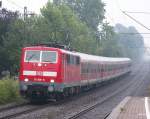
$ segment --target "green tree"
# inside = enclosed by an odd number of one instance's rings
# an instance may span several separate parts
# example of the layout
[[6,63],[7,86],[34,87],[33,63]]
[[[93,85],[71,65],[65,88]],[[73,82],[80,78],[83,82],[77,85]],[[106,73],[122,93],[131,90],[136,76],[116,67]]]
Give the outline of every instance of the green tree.
[[3,54],[4,54],[3,56],[5,64],[7,64],[7,67],[5,66],[6,69],[10,71],[12,72],[10,73],[17,73],[17,69],[19,69],[20,56],[21,50],[22,47],[26,45],[23,44],[25,44],[24,33],[24,22],[21,20],[17,20],[13,22],[9,25],[9,32],[6,33],[5,39],[3,43]]
[[121,56],[119,57],[123,56],[122,53],[122,49],[118,42],[117,35],[114,30],[114,27],[110,26],[109,23],[103,23],[101,32],[102,34],[101,40],[100,40],[99,44],[101,48],[101,51],[99,51],[99,48],[97,49],[98,51],[96,51],[100,53],[97,54],[109,57],[117,57]]
[[85,22],[88,26],[89,27],[93,29],[94,31],[98,31],[98,27],[101,22],[102,24],[102,22],[104,18],[104,12],[105,14],[104,6],[104,2],[103,4],[101,0],[54,0],[54,3],[58,5],[58,4],[62,4],[64,3],[70,7],[72,8],[72,9],[77,15],[81,21]]
[[41,16],[38,17],[35,23],[34,32],[35,32],[34,39],[37,39],[37,41],[43,40],[46,41],[55,41],[59,42],[63,44],[69,45],[73,48],[78,50],[79,51],[94,52],[94,46],[91,45],[94,44],[94,40],[93,42],[94,37],[91,33],[91,30],[85,25],[87,24],[82,23],[79,18],[75,15],[69,7],[63,4],[59,5],[56,5],[52,3],[48,2],[46,6],[42,9],[41,10]]
[[1,72],[1,71],[5,70],[9,70],[11,66],[9,60],[7,52],[7,48],[6,50],[5,45],[4,41],[5,42],[7,37],[10,30],[10,26],[12,22],[14,22],[17,18],[18,20],[18,12],[13,12],[5,9],[1,9],[0,12],[0,74]]
[[126,57],[128,57],[133,58],[133,59],[142,57],[142,56],[144,53],[144,42],[143,38],[140,34],[135,28],[136,27],[130,26],[131,27],[126,27],[120,24],[117,24],[115,27],[115,28],[118,33],[118,40],[120,45],[122,46],[123,50],[124,53]]

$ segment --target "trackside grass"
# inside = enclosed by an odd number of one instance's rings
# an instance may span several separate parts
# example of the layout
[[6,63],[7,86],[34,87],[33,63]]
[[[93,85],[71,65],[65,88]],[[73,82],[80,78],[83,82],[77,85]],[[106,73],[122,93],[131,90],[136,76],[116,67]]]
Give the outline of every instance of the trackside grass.
[[8,77],[4,77],[6,78],[2,78],[2,80],[0,80],[0,104],[3,104],[11,102],[15,102],[21,100],[21,96],[19,94],[19,86],[18,81],[12,79]]

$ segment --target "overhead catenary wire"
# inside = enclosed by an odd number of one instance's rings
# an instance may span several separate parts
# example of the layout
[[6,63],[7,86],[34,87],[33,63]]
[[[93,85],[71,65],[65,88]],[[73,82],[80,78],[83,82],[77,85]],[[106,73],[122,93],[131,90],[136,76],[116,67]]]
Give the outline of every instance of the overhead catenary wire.
[[126,33],[122,32],[118,32],[118,34],[125,34],[134,35],[138,34],[136,35],[142,34],[146,35],[150,35],[150,33],[145,33],[147,32],[143,33],[145,32],[141,33],[143,32],[131,33],[133,32],[127,33],[129,32]]
[[132,17],[131,15],[127,14],[128,13],[141,13],[150,14],[150,12],[133,12],[129,11],[131,12],[127,11],[124,11],[120,8],[119,1],[117,0],[116,3],[120,11],[125,15],[131,19],[135,22],[143,27],[148,30],[150,30],[150,28],[149,28],[143,24],[139,21]]
[[124,11],[121,12],[124,14],[134,21],[138,24],[145,28],[145,29],[150,30],[149,28],[134,18],[128,14]]
[[128,13],[141,14],[146,14],[150,15],[150,12],[139,12],[127,11],[123,11],[127,13]]

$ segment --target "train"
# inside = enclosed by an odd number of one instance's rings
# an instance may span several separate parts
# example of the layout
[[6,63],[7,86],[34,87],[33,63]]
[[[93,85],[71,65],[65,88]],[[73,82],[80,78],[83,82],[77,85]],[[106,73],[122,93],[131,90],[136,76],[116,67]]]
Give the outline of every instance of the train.
[[131,70],[131,66],[132,62],[130,58],[121,58],[105,57],[92,55],[78,52],[69,49],[64,46],[45,44],[42,44],[38,45],[34,45],[22,48],[21,58],[20,65],[19,82],[20,86],[20,92],[22,96],[26,98],[31,100],[44,99],[56,99],[58,100],[64,97],[70,96],[71,95],[78,94],[83,91],[97,86],[103,82],[107,82],[107,81],[115,79],[117,77],[121,76],[130,72]]

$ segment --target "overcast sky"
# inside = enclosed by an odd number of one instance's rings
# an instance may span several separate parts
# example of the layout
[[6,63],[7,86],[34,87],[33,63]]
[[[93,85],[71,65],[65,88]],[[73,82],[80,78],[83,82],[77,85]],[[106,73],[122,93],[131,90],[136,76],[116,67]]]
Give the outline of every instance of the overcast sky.
[[[138,31],[144,33],[150,33],[150,31],[144,28],[136,23],[131,19],[123,14],[121,11],[138,12],[150,12],[150,0],[102,0],[106,5],[105,10],[106,8],[106,15],[107,21],[111,23],[111,25],[115,25],[116,23],[120,23],[127,26],[135,26]],[[28,10],[33,11],[37,13],[41,12],[40,11],[40,8],[44,5],[45,5],[48,0],[2,0],[3,3],[3,7],[12,10],[18,10],[22,12],[23,12],[23,7],[26,6],[28,7]],[[148,14],[139,14],[127,13],[137,20],[150,29],[150,13]],[[143,35],[143,36],[145,40],[145,44],[148,46],[150,46],[150,35]]]
[[[107,20],[113,25],[117,23],[120,23],[127,26],[135,26],[138,31],[142,33],[150,33],[150,30],[148,30],[144,28],[122,13],[121,10],[123,11],[134,12],[148,12],[148,14],[126,13],[128,14],[144,25],[150,29],[150,0],[104,0],[102,1],[106,3],[106,8],[105,6],[107,13],[106,11]],[[150,34],[148,35],[143,35],[145,41],[145,45],[150,46]]]

